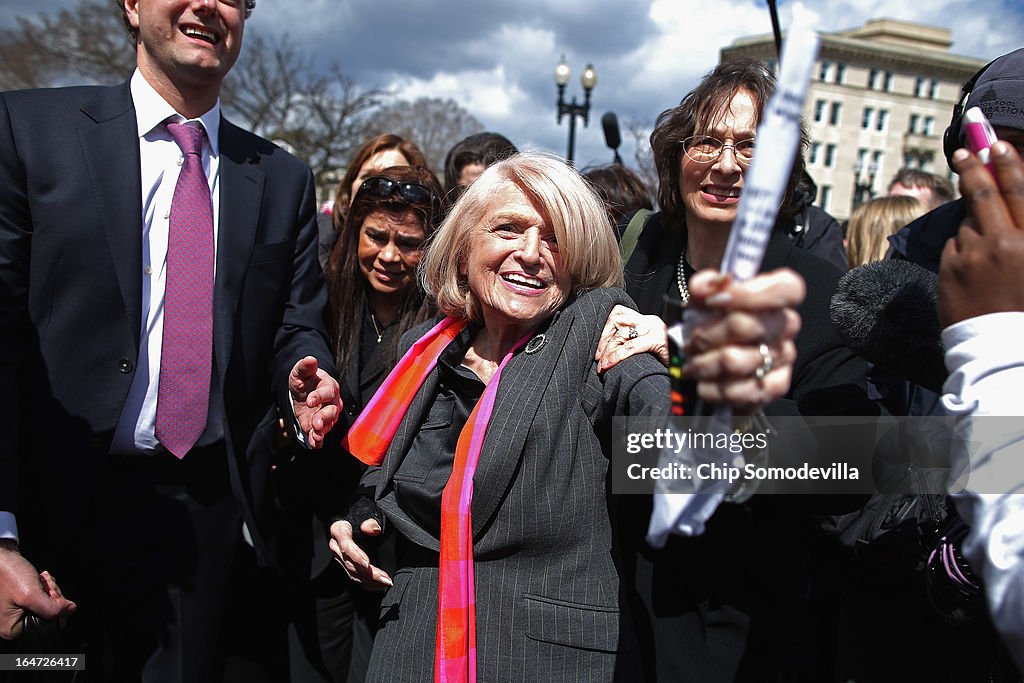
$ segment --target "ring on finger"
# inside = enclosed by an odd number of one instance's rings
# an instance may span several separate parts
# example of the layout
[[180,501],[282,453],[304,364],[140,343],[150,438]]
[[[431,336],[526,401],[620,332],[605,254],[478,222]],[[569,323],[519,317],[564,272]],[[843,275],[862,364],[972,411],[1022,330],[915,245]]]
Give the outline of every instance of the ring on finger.
[[638,329],[635,325],[627,326],[627,341],[636,339],[639,335]]
[[755,371],[755,377],[759,380],[763,380],[766,375],[773,369],[774,362],[768,345],[763,343],[759,345],[758,350],[762,358],[762,363]]

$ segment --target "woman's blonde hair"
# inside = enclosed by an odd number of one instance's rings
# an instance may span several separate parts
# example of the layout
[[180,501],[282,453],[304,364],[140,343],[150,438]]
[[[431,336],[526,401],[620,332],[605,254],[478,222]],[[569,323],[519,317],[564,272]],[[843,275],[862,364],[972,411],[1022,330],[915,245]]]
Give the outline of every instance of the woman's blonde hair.
[[884,258],[889,246],[888,237],[925,213],[925,206],[916,197],[906,196],[894,196],[875,199],[860,205],[853,212],[848,223],[847,233],[848,243],[847,250],[849,264],[851,268]]
[[555,233],[563,268],[571,275],[574,293],[582,290],[623,285],[622,264],[617,242],[603,203],[591,187],[576,171],[554,156],[542,152],[525,151],[495,163],[470,185],[454,205],[442,224],[429,240],[419,267],[419,277],[425,291],[434,297],[440,312],[473,321],[481,320],[480,307],[459,268],[467,262],[473,230],[482,229],[488,213],[500,208],[500,192],[511,183],[524,193]]

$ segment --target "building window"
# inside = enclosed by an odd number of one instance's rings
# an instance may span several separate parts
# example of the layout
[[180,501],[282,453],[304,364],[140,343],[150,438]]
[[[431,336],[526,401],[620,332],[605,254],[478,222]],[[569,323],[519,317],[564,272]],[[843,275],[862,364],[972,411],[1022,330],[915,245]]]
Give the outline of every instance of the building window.
[[938,95],[938,91],[939,83],[937,79],[931,79],[929,87],[928,95],[929,99],[937,99]]
[[925,96],[926,80],[924,77],[917,77],[915,81],[915,92],[914,90],[915,97],[922,98]]
[[822,61],[820,66],[819,77],[820,82],[828,82],[828,78],[831,67],[831,63],[827,61]]
[[876,174],[880,174],[882,168],[884,156],[884,152],[880,150],[875,150],[872,153],[871,169],[872,167],[874,169]]
[[924,119],[924,127],[923,131],[924,135],[928,136],[932,136],[934,133],[934,126],[935,122],[933,117],[927,115]]
[[892,71],[886,71],[885,73],[883,89],[887,92],[892,92],[894,79],[894,75]]
[[835,82],[839,84],[845,83],[846,64],[841,63],[837,63],[836,65]]
[[824,166],[828,168],[834,167],[835,163],[836,145],[831,143],[826,145],[825,157],[824,162]]
[[873,90],[878,89],[878,82],[880,74],[879,69],[871,68],[869,73],[868,84],[868,89]]
[[808,165],[816,165],[820,156],[821,142],[812,142],[810,147],[809,154]]
[[859,148],[858,151],[856,168],[860,169],[864,169],[867,167],[868,159],[868,155],[869,151],[865,148]]
[[841,113],[841,102],[832,102],[830,109],[830,123],[832,126],[836,126],[840,125]]
[[883,110],[878,111],[877,123],[876,130],[879,132],[885,132],[889,113],[888,110]]
[[820,197],[819,204],[822,209],[827,212],[831,210],[832,191],[832,187],[828,185],[822,185],[820,192]]
[[910,114],[908,124],[908,132],[913,134],[917,134],[919,130],[920,120],[920,116],[915,113],[914,114]]
[[818,123],[822,122],[824,117],[824,113],[826,102],[820,99],[815,102],[814,117],[814,122]]
[[861,129],[868,130],[871,128],[871,121],[873,113],[873,108],[869,107],[865,107],[863,110]]

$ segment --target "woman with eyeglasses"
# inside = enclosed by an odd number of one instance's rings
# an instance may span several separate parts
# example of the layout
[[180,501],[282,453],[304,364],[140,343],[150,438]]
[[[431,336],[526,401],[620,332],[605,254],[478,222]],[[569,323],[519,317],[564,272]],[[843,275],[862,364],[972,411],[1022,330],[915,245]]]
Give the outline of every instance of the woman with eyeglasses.
[[[812,512],[844,511],[863,502],[779,496],[755,496],[745,504],[723,503],[709,520],[705,533],[697,538],[670,537],[665,549],[654,549],[644,541],[651,510],[650,499],[630,495],[623,503],[623,544],[628,581],[635,590],[634,615],[641,631],[647,681],[830,680],[830,653],[834,646],[834,595],[828,595],[832,554],[841,552],[815,528]],[[725,62],[713,70],[675,107],[660,114],[650,139],[659,178],[659,212],[649,217],[625,267],[626,287],[640,312],[618,307],[610,315],[599,361],[606,368],[625,355],[645,350],[659,351],[666,362],[664,326],[659,319],[666,301],[685,304],[691,300],[690,284],[696,270],[719,269],[757,147],[756,130],[776,83],[760,62]],[[768,360],[779,357],[783,348],[768,338],[762,374],[751,373],[749,359],[756,351],[719,360],[726,380],[700,389],[703,398],[714,398],[743,387],[752,398],[781,385],[785,395],[765,405],[766,417],[816,414],[860,414],[873,409],[864,391],[865,364],[842,345],[829,320],[829,303],[841,272],[832,265],[795,247],[783,232],[771,235],[761,272],[787,267],[797,272],[807,284],[807,298],[797,310],[802,319],[788,391],[784,374]],[[804,170],[801,153],[793,165],[780,214],[794,211],[793,193]],[[739,338],[772,326],[752,312],[730,330]]]
[[[416,282],[416,272],[425,242],[441,219],[441,187],[433,174],[423,167],[402,165],[376,170],[356,186],[326,268],[329,299],[328,317],[345,410],[337,428],[343,435],[397,361],[396,348],[401,334],[434,314],[435,307]],[[310,581],[296,584],[289,645],[293,680],[308,681],[361,681],[364,677],[375,630],[381,596],[352,585],[338,564],[332,561],[324,528],[346,505],[364,470],[354,458],[337,456],[313,459],[300,452],[290,466],[300,471],[293,476],[286,509],[298,528],[304,523],[308,530],[313,514],[313,558],[297,533],[283,540],[295,544],[309,566]]]

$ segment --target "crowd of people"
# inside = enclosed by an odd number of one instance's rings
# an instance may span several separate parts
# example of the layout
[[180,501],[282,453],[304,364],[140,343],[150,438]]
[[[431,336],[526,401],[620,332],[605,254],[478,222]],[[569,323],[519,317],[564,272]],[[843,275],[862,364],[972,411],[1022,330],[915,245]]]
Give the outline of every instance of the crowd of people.
[[[449,681],[1020,680],[1024,672],[1024,535],[1015,460],[1020,426],[992,440],[982,416],[1014,415],[1022,355],[1006,342],[1021,324],[1024,245],[1024,124],[1010,113],[1024,108],[1024,49],[1002,56],[965,84],[946,151],[963,197],[943,178],[906,168],[893,178],[888,196],[858,206],[846,229],[814,204],[815,185],[805,171],[803,134],[758,275],[741,282],[719,273],[755,155],[758,126],[776,86],[772,71],[755,61],[723,62],[658,119],[651,135],[657,188],[620,164],[583,170],[487,131],[454,144],[442,169],[431,169],[416,142],[384,131],[358,147],[334,193],[331,213],[318,213],[310,169],[287,152],[221,117],[219,90],[240,53],[245,22],[256,3],[117,2],[137,51],[136,71],[122,85],[0,92],[0,331],[4,432],[0,455],[0,655],[84,655],[78,681]],[[975,477],[949,494],[734,495],[717,506],[701,534],[650,541],[653,495],[620,495],[611,484],[616,419],[667,417],[678,400],[728,408],[761,424],[826,416],[948,415],[982,447],[966,454]],[[949,373],[941,395],[861,359],[838,335],[831,307],[844,270],[896,258],[937,272],[937,317]],[[992,101],[1012,104],[986,110],[998,136],[988,168],[960,145],[957,116]],[[809,428],[789,433],[785,447],[805,461],[827,465],[834,457]],[[679,349],[670,346],[667,311],[686,309],[688,322]]]

